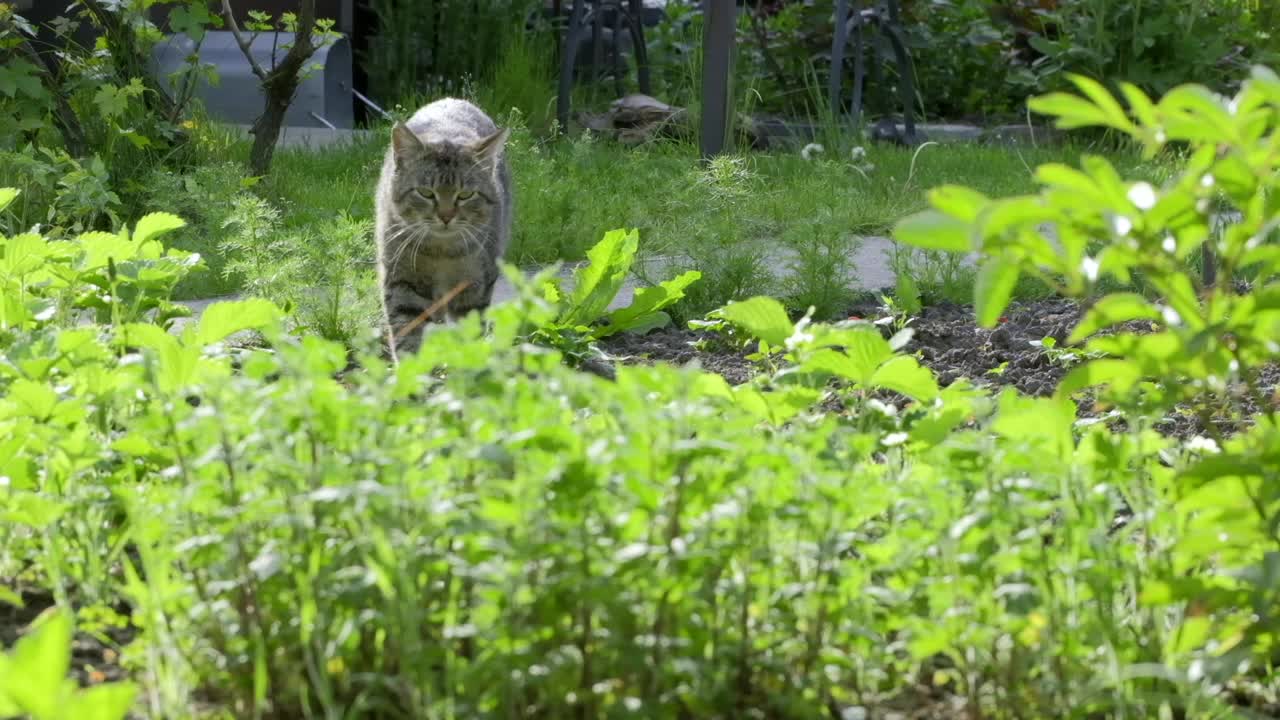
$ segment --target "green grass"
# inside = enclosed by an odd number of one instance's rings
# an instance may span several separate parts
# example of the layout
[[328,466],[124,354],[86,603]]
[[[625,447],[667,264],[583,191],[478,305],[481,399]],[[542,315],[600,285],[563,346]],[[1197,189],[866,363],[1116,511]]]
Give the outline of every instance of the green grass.
[[[606,229],[629,227],[641,230],[641,255],[671,257],[676,267],[702,269],[705,279],[686,304],[685,311],[694,314],[757,291],[769,280],[766,256],[783,249],[800,259],[785,286],[770,288],[801,308],[813,304],[829,314],[840,312],[846,290],[831,283],[837,269],[856,274],[856,268],[838,268],[862,235],[885,235],[897,220],[926,206],[926,191],[941,184],[962,183],[995,198],[1032,190],[1031,167],[1048,161],[1077,162],[1082,147],[1008,148],[962,144],[928,145],[917,152],[889,146],[867,146],[866,165],[857,166],[846,153],[825,152],[806,160],[797,152],[756,153],[722,158],[708,167],[700,162],[696,148],[683,142],[661,142],[634,149],[590,138],[546,141],[523,129],[512,136],[511,159],[516,180],[517,221],[508,259],[522,266],[580,260]],[[381,128],[373,136],[318,149],[285,148],[278,151],[272,174],[254,189],[280,210],[282,231],[315,232],[343,214],[357,221],[372,218],[372,193],[385,147]],[[189,280],[179,291],[186,298],[234,292],[240,283],[218,274],[225,263],[219,247],[225,234],[220,220],[197,217],[198,231],[174,239],[177,246],[203,253],[213,270]],[[939,273],[915,260],[908,266],[919,279],[926,299],[960,299],[969,292],[964,271]],[[208,155],[239,160],[247,153],[247,142],[214,133]],[[1111,155],[1123,176],[1152,176],[1160,168],[1142,165],[1136,155]],[[221,218],[215,200],[187,210]],[[163,209],[165,198],[156,196],[153,209]]]

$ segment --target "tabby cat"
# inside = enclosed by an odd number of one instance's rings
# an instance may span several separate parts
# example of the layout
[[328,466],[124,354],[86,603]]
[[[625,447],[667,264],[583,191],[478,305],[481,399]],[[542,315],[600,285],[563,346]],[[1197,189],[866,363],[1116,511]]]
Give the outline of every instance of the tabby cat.
[[418,351],[425,326],[419,319],[423,312],[463,282],[468,285],[428,320],[439,323],[488,306],[499,274],[497,264],[509,244],[512,221],[512,181],[505,153],[508,130],[500,129],[480,108],[464,100],[445,98],[422,107],[407,122],[394,125],[391,144],[385,157],[375,197],[375,231],[379,276],[393,357]]

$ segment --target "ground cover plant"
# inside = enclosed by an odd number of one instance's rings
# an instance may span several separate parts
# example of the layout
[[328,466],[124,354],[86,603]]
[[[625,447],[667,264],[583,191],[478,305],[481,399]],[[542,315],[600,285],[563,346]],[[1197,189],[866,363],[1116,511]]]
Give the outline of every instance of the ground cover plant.
[[[664,301],[699,285],[689,277],[638,298],[635,311],[599,327],[601,308],[639,244],[634,233],[608,234],[569,293],[512,272],[520,298],[427,335],[421,353],[395,366],[314,334],[283,331],[284,309],[262,298],[213,305],[194,323],[169,296],[199,260],[162,242],[183,228],[178,216],[153,213],[116,232],[79,232],[60,239],[7,231],[0,245],[0,641],[14,648],[0,663],[0,714],[64,717],[23,690],[42,686],[84,702],[61,677],[98,690],[98,718],[121,718],[126,697],[140,717],[771,717],[1267,717],[1277,713],[1278,409],[1261,379],[1279,358],[1280,77],[1260,68],[1232,99],[1184,86],[1155,101],[1126,85],[1126,108],[1093,82],[1079,80],[1082,96],[1046,96],[1036,106],[1068,126],[1105,125],[1157,151],[1171,141],[1189,145],[1186,162],[1160,184],[1125,179],[1100,157],[1038,168],[1040,192],[999,199],[953,185],[930,193],[931,209],[897,224],[895,237],[914,246],[981,255],[974,309],[981,325],[999,327],[1018,275],[1034,275],[1069,297],[1091,299],[1060,349],[1071,369],[1041,398],[935,374],[912,352],[913,326],[797,318],[763,295],[725,304],[698,324],[716,341],[742,349],[753,372],[735,382],[695,367],[620,365],[613,381],[572,369],[547,337],[647,326]],[[1186,261],[1205,242],[1215,243],[1221,282],[1204,289]],[[1160,419],[1187,406],[1202,420],[1187,439],[1157,433]],[[1241,212],[1220,234],[1211,231],[1215,203]],[[262,333],[266,347],[240,348],[231,338],[245,329]],[[1142,275],[1146,295],[1100,284]]]

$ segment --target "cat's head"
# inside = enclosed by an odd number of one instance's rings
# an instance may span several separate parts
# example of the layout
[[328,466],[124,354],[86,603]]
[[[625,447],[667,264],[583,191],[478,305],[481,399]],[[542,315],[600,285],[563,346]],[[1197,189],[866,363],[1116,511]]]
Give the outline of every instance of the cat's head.
[[400,216],[409,223],[429,225],[437,236],[465,232],[486,225],[497,211],[500,194],[497,165],[501,158],[508,134],[504,128],[474,143],[463,144],[446,141],[424,142],[402,123],[397,123],[392,132],[392,150],[395,169],[393,180],[393,201]]

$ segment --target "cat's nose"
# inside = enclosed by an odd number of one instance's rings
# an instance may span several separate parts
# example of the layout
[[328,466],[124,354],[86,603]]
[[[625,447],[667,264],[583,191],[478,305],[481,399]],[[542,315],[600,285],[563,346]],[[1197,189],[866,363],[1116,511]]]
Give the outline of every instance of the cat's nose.
[[438,218],[445,224],[449,224],[456,215],[456,209],[450,208],[446,209],[442,208],[437,211]]

